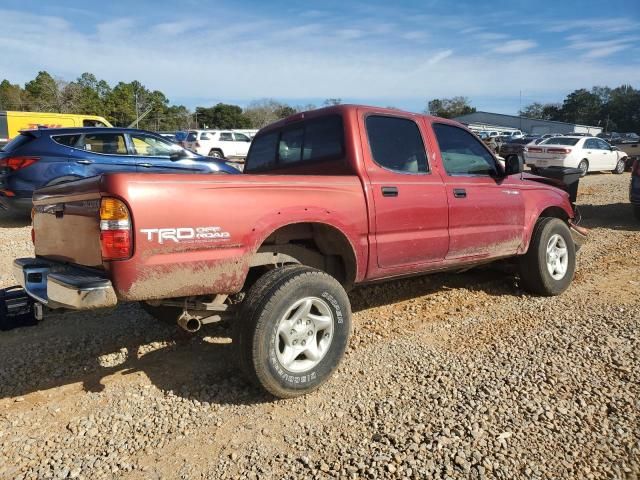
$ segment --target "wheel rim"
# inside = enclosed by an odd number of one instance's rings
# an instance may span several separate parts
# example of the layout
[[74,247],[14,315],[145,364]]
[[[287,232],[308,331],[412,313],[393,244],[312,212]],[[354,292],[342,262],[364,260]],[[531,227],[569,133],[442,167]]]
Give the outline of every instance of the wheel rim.
[[616,170],[617,172],[621,172],[624,171],[624,167],[625,163],[624,160],[619,160],[616,166]]
[[588,167],[588,163],[585,161],[581,161],[578,167],[581,171],[583,175],[587,173]]
[[560,280],[567,274],[569,255],[566,242],[562,236],[558,234],[554,234],[549,240],[546,251],[546,261],[549,274],[556,280]]
[[287,311],[280,321],[277,328],[276,349],[276,355],[281,365],[289,371],[298,373],[307,371],[317,366],[329,349],[333,339],[333,333],[334,319],[332,311],[325,301],[316,297],[305,297],[295,302]]

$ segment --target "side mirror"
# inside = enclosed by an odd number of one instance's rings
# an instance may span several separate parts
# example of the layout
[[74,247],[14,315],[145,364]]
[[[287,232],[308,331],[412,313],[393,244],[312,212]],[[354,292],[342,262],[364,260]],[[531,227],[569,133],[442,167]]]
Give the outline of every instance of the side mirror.
[[524,170],[524,165],[522,160],[520,156],[514,155],[509,155],[505,160],[505,176],[522,173]]
[[187,151],[183,149],[182,149],[175,151],[170,154],[170,160],[175,161],[179,160],[183,158],[186,158],[188,155]]

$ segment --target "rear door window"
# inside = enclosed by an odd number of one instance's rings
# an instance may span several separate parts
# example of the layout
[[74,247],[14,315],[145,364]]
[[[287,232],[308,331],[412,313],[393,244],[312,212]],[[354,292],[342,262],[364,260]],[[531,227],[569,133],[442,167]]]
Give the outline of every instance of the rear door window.
[[231,132],[221,132],[219,138],[220,141],[233,141],[233,137]]
[[117,155],[124,155],[128,154],[124,136],[123,134],[103,133],[98,134],[86,134],[82,143],[82,148],[88,151],[95,153]]
[[388,116],[372,115],[366,118],[366,127],[372,156],[376,163],[385,169],[401,173],[428,173],[428,168],[425,147],[417,124],[412,120],[404,118]]

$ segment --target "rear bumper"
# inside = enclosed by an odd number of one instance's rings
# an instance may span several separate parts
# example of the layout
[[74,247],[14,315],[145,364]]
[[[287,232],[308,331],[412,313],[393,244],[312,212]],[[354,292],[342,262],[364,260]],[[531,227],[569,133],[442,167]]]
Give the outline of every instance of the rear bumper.
[[14,276],[19,284],[24,288],[27,294],[39,302],[51,308],[64,308],[78,310],[101,308],[114,306],[118,303],[114,289],[110,280],[87,270],[80,268],[37,258],[22,258],[14,260],[13,269]]

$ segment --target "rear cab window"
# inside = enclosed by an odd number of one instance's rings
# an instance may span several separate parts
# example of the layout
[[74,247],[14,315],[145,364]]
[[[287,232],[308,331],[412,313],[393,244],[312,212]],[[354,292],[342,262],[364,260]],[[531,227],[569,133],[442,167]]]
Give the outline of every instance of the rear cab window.
[[263,171],[269,169],[286,168],[310,165],[316,162],[327,162],[332,161],[344,164],[345,149],[344,144],[344,129],[341,115],[328,115],[328,116],[307,120],[284,126],[277,130],[257,135],[253,140],[246,161],[244,170],[246,173]]

